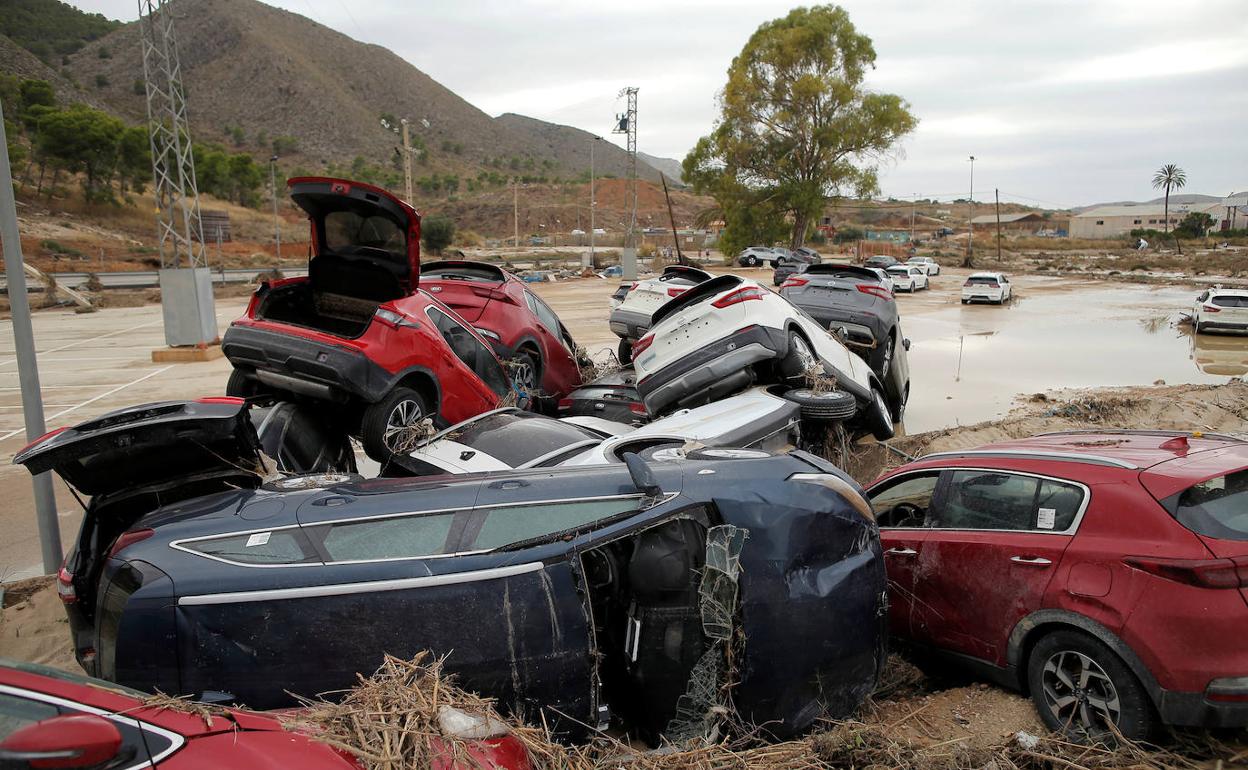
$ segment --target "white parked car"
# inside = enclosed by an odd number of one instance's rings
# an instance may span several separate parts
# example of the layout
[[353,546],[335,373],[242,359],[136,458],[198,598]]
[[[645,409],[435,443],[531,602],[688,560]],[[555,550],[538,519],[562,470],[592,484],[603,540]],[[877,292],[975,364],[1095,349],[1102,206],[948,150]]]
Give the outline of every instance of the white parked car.
[[627,365],[631,360],[631,345],[649,329],[651,314],[668,301],[694,286],[711,278],[710,274],[697,268],[680,265],[671,265],[666,267],[659,276],[634,283],[608,317],[610,329],[622,339],[618,346],[618,357],[621,363]]
[[742,251],[738,256],[736,261],[739,266],[750,267],[754,267],[770,263],[778,257],[773,249],[769,247],[759,246],[752,246]]
[[1192,316],[1195,332],[1200,333],[1215,330],[1225,330],[1244,331],[1248,330],[1248,290],[1214,287],[1203,292],[1197,297],[1193,307]]
[[922,268],[910,265],[895,265],[887,268],[888,275],[891,280],[894,292],[903,291],[912,293],[918,290],[930,288],[927,272]]
[[970,275],[963,285],[961,296],[962,305],[977,301],[990,302],[996,304],[1002,304],[1012,298],[1012,286],[1005,274],[992,272],[978,272]]
[[666,409],[712,402],[759,382],[806,384],[810,369],[821,369],[840,388],[819,395],[802,388],[803,409],[819,410],[817,399],[853,399],[849,405],[856,413],[851,426],[861,428],[882,440],[893,437],[893,428],[882,386],[869,365],[810,317],[784,298],[754,281],[734,275],[720,275],[693,288],[654,311],[651,330],[633,346],[636,387],[651,414],[661,415]]
[[931,257],[924,257],[916,256],[908,259],[905,264],[917,267],[922,268],[928,276],[939,275],[941,269],[939,264]]
[[800,408],[797,403],[774,395],[759,387],[694,409],[682,409],[639,428],[594,417],[551,418],[515,408],[498,409],[477,416],[435,434],[410,453],[404,465],[414,471],[428,474],[488,472],[513,469],[581,465],[597,465],[622,462],[624,453],[676,449],[688,443],[709,447],[749,448],[780,451],[796,447],[800,437]]

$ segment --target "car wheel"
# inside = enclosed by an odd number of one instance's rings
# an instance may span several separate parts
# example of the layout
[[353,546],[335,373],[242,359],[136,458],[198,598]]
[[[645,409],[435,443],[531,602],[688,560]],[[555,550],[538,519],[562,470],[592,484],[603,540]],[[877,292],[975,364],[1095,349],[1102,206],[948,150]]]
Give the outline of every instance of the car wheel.
[[1079,631],[1059,630],[1044,637],[1035,645],[1028,660],[1028,683],[1032,699],[1041,718],[1049,728],[1080,741],[1091,742],[1110,742],[1115,736],[1115,730],[1128,740],[1137,741],[1147,737],[1153,725],[1152,706],[1143,687],[1121,658],[1103,643]]
[[916,286],[915,282],[912,281],[909,286],[908,293],[909,293],[913,294],[916,290]]
[[745,262],[746,266],[753,267],[758,264],[758,259],[754,255],[750,255],[745,258]]
[[871,358],[869,362],[872,369],[874,370],[881,381],[885,380],[891,368],[895,350],[895,342],[891,333],[887,336],[883,345],[879,345],[872,351]]
[[234,368],[231,372],[227,381],[225,392],[227,396],[242,398],[253,398],[260,395],[264,392],[263,386],[253,377],[249,376],[240,370]]
[[969,303],[969,300],[968,300],[964,298],[961,300],[961,304],[966,305]]
[[617,359],[622,366],[626,366],[632,363],[632,342],[626,338],[622,338],[617,345]]
[[809,371],[813,368],[820,368],[819,361],[812,351],[808,342],[798,333],[791,331],[788,338],[789,349],[787,354],[781,363],[781,372],[785,379],[792,381],[803,382],[807,380]]
[[783,398],[799,405],[802,417],[822,421],[837,421],[851,418],[857,410],[857,402],[853,395],[844,391],[818,391],[807,389],[795,389],[784,393]]
[[514,386],[520,393],[526,395],[531,399],[536,399],[540,386],[540,366],[539,357],[531,351],[521,350],[515,355],[510,363],[511,379]]
[[891,410],[891,416],[894,424],[899,424],[903,422],[909,395],[909,385],[908,382],[897,403]]
[[873,386],[871,402],[868,406],[866,416],[866,426],[877,441],[883,441],[893,438],[895,434],[890,412],[883,392],[877,388]]
[[383,463],[389,461],[393,455],[405,452],[419,437],[417,426],[425,419],[431,416],[421,395],[410,388],[397,387],[380,401],[370,405],[365,409],[361,422],[361,440],[364,450],[372,459]]

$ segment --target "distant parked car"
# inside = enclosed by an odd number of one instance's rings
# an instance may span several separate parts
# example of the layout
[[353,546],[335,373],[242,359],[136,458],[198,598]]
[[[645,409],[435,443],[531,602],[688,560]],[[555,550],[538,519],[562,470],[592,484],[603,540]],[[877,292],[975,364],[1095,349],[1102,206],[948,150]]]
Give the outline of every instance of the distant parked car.
[[883,269],[887,270],[890,267],[901,264],[898,260],[890,256],[884,255],[875,255],[867,258],[864,262],[864,266]]
[[760,265],[767,264],[775,258],[775,254],[770,247],[758,246],[752,246],[742,251],[738,256],[736,261],[739,266],[750,267],[755,267]]
[[386,462],[400,438],[428,418],[446,425],[497,407],[513,390],[511,380],[485,337],[434,295],[420,291],[419,215],[409,206],[382,188],[347,180],[299,176],[288,181],[292,199],[308,214],[311,236],[308,276],[266,282],[256,291],[243,316],[233,322],[222,339],[222,350],[233,366],[226,393],[247,398],[264,392],[285,399],[306,399],[322,405],[326,414],[347,423],[373,459]]
[[1106,430],[1049,434],[926,456],[887,473],[867,489],[886,550],[890,594],[889,611],[891,632],[924,662],[961,664],[994,681],[1029,693],[1047,727],[1083,738],[1110,738],[1115,730],[1132,740],[1144,739],[1156,724],[1240,728],[1248,726],[1248,647],[1243,643],[1248,613],[1248,446],[1240,438],[1198,433]]
[[909,258],[906,262],[907,265],[911,265],[922,268],[930,276],[939,275],[941,271],[940,265],[931,257],[914,256]]
[[784,298],[757,283],[735,275],[723,275],[696,286],[655,311],[650,332],[633,346],[637,387],[651,413],[657,415],[672,407],[689,407],[713,401],[743,389],[757,381],[807,385],[811,370],[833,378],[842,395],[814,395],[811,399],[853,399],[851,424],[883,440],[893,436],[893,426],[882,385],[866,363],[805,313]]
[[819,264],[822,260],[821,254],[804,246],[792,252],[788,258],[777,260],[773,277],[774,285],[779,286],[789,277],[802,271],[810,265]]
[[526,396],[542,398],[551,404],[582,383],[576,344],[569,331],[550,307],[513,274],[493,264],[461,260],[443,260],[421,264],[421,287],[453,310],[489,341],[498,357],[509,362],[509,374],[518,391]]
[[758,388],[692,409],[681,410],[637,428],[592,416],[550,418],[511,408],[480,415],[421,442],[405,460],[412,468],[424,474],[488,472],[510,469],[619,463],[629,451],[646,458],[656,451],[675,451],[689,442],[708,447],[756,448],[778,451],[796,447],[800,439],[799,405]]
[[774,247],[771,249],[773,256],[770,265],[774,268],[780,265],[794,260],[794,252],[785,247]]
[[913,293],[918,290],[930,288],[927,273],[923,268],[906,265],[895,265],[886,268],[893,285],[894,291],[905,291],[909,293]]
[[1012,297],[1012,286],[1005,274],[990,272],[972,273],[964,282],[961,293],[961,303],[966,304],[978,301],[985,301],[1000,305]]
[[908,358],[909,340],[903,337],[898,309],[893,295],[891,279],[880,276],[877,269],[841,264],[826,263],[809,267],[801,274],[791,277],[781,286],[780,294],[809,315],[824,328],[845,330],[845,343],[866,360],[884,387],[894,422],[901,422],[910,389]]
[[[405,479],[318,475],[265,481],[243,407],[208,426],[137,416],[107,442],[44,439],[17,456],[32,472],[54,470],[77,488],[90,481],[92,520],[105,527],[80,543],[83,571],[60,581],[79,658],[97,676],[128,686],[272,708],[294,705],[295,697],[348,689],[390,655],[408,658],[425,649],[446,657],[446,669],[465,687],[563,732],[605,725],[621,715],[649,736],[661,735],[713,646],[732,644],[733,666],[695,684],[732,688],[732,702],[741,719],[784,735],[803,730],[822,715],[847,716],[872,692],[885,660],[884,566],[875,522],[858,486],[830,464],[809,454],[712,448],[603,465]],[[722,578],[709,588],[702,575],[712,563]],[[232,741],[237,725],[222,720]]]
[[1220,330],[1243,331],[1248,330],[1248,290],[1240,289],[1226,289],[1215,287],[1203,292],[1197,297],[1192,312],[1192,319],[1195,332],[1199,334],[1208,331]]
[[712,277],[709,273],[697,268],[681,265],[668,265],[658,277],[635,282],[619,305],[613,309],[609,317],[609,327],[620,339],[617,348],[617,357],[621,364],[627,365],[632,361],[631,345],[650,328],[652,312],[672,298],[692,287]]

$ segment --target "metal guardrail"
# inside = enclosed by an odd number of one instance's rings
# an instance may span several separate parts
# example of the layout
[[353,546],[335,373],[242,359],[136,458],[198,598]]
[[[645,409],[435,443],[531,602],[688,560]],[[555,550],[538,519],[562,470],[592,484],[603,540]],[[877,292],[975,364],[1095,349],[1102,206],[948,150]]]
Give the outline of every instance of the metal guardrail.
[[[101,272],[94,274],[105,288],[146,288],[159,286],[158,271],[143,271]],[[248,283],[266,270],[257,268],[243,269],[212,270],[213,282],[218,284],[233,283]],[[86,272],[49,273],[58,284],[73,289],[82,289],[92,275]],[[306,266],[296,268],[279,268],[284,276],[291,277],[308,275]],[[0,275],[0,290],[7,294],[7,278]],[[28,291],[43,291],[43,286],[33,282],[28,286]]]

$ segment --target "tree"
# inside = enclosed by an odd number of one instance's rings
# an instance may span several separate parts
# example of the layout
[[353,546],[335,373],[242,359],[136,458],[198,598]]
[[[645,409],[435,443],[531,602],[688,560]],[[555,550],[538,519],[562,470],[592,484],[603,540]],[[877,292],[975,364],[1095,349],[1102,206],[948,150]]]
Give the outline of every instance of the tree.
[[445,248],[450,245],[454,237],[455,227],[454,223],[449,217],[437,215],[425,218],[421,223],[421,239],[423,247],[434,255],[440,255]]
[[126,127],[122,121],[105,113],[78,103],[68,109],[46,112],[38,122],[37,145],[41,152],[67,170],[84,174],[83,186],[85,199],[93,202],[113,199],[109,183],[119,160],[119,146]]
[[785,221],[791,247],[801,246],[829,197],[848,193],[861,198],[878,191],[877,162],[891,152],[897,142],[918,125],[902,97],[868,91],[863,85],[866,71],[874,66],[875,52],[870,38],[857,32],[844,9],[831,5],[793,9],[787,16],[761,25],[731,64],[721,103],[721,113],[713,132],[699,141],[684,162],[685,177],[698,193],[714,195],[726,215],[727,232],[766,233]]
[[1180,233],[1188,237],[1195,238],[1203,238],[1214,223],[1213,217],[1209,214],[1204,212],[1189,212],[1176,228],[1176,239]]
[[129,188],[141,193],[145,183],[151,179],[152,170],[149,137],[147,129],[142,126],[133,126],[125,129],[119,143],[118,172],[123,193]]
[[1171,189],[1180,189],[1186,185],[1186,172],[1175,164],[1164,164],[1155,174],[1152,181],[1153,189],[1165,189],[1165,206],[1164,233],[1169,233],[1168,201]]

